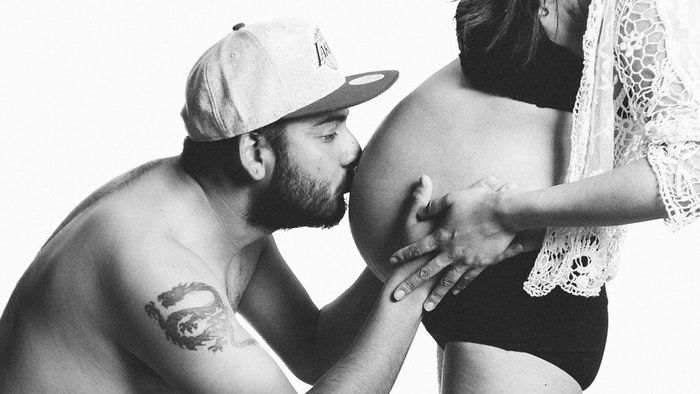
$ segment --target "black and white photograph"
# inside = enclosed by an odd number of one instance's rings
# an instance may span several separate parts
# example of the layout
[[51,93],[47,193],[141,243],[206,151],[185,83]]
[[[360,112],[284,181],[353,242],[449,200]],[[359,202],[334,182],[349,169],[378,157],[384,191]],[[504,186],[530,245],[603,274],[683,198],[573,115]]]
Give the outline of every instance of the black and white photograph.
[[0,242],[4,274],[0,275],[0,393],[190,392],[275,393],[693,393],[700,387],[700,87],[700,4],[694,0],[588,0],[184,1],[5,1],[0,4],[0,126],[5,146],[1,155]]

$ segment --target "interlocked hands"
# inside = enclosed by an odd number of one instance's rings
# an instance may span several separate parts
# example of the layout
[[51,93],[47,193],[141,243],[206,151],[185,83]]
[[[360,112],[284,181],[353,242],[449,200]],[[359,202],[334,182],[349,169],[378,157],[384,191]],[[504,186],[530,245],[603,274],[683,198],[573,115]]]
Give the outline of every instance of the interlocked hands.
[[488,177],[464,190],[447,194],[442,197],[431,200],[428,205],[417,210],[414,227],[426,222],[437,222],[437,229],[394,253],[389,262],[393,264],[406,263],[428,255],[433,256],[428,262],[402,282],[393,293],[395,300],[401,300],[409,293],[440,273],[444,271],[442,278],[425,301],[424,309],[428,311],[433,310],[451,288],[455,294],[462,290],[487,267],[518,254],[522,251],[522,245],[512,242],[516,234],[499,218],[495,208],[500,193],[514,187],[507,184],[500,184],[494,177]]

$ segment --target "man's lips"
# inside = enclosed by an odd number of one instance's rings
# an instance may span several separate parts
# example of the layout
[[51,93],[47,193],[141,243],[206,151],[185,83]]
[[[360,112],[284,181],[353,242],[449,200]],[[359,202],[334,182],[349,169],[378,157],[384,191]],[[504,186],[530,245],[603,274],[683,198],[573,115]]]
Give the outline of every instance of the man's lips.
[[343,184],[343,194],[351,192],[351,188],[354,177],[355,172],[359,163],[361,152],[360,153],[354,162],[347,167],[346,175],[345,180]]
[[348,171],[346,175],[345,180],[343,183],[342,192],[343,194],[348,193],[350,192],[354,176],[354,169]]

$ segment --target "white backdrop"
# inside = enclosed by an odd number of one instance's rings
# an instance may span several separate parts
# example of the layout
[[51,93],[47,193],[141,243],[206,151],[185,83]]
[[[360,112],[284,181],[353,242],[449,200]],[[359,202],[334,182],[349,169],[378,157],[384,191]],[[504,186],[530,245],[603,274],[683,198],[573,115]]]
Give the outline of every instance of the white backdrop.
[[[90,192],[113,177],[151,159],[178,154],[185,132],[179,117],[187,72],[201,53],[239,22],[249,22],[281,16],[295,16],[317,22],[347,74],[390,67],[401,70],[401,78],[388,93],[351,111],[349,126],[363,146],[385,114],[406,94],[457,54],[452,17],[456,4],[445,0],[263,1],[35,1],[3,0],[0,7],[0,122],[2,150],[0,154],[0,265],[0,308],[4,308],[14,286],[46,238],[72,208]],[[601,370],[590,392],[691,392],[700,387],[700,301],[695,284],[700,273],[699,260],[694,249],[700,236],[698,223],[672,235],[659,221],[633,226],[618,279],[609,285],[610,327],[608,346]],[[332,300],[353,281],[364,265],[353,243],[345,220],[334,230],[294,230],[277,235],[283,253],[319,307]],[[421,328],[394,388],[394,393],[436,392],[435,344]],[[287,373],[300,391],[308,387]]]

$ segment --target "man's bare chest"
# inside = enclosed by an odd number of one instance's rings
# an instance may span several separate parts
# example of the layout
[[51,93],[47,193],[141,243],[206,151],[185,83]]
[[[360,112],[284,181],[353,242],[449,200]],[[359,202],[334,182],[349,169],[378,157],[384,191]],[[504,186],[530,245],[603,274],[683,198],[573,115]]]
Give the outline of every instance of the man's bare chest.
[[234,312],[238,311],[238,305],[255,272],[260,255],[260,248],[252,248],[237,256],[232,260],[226,273],[225,280],[226,295]]

